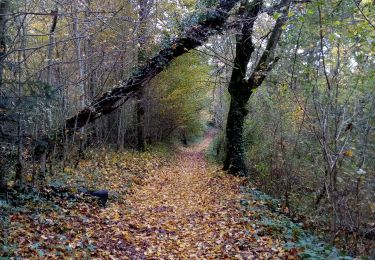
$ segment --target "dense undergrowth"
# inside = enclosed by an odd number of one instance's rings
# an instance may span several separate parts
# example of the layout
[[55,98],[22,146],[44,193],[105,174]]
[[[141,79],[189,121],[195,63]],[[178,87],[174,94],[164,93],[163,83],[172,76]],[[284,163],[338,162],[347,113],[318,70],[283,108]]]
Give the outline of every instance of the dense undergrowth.
[[[278,238],[284,241],[284,248],[294,254],[303,259],[353,259],[344,251],[340,250],[343,246],[339,239],[336,239],[337,247],[334,246],[328,238],[329,234],[323,230],[324,224],[318,225],[312,224],[313,220],[307,216],[297,215],[290,215],[290,213],[282,201],[265,193],[258,188],[263,188],[256,184],[256,178],[252,180],[250,176],[250,184],[243,187],[244,199],[240,202],[244,208],[244,220],[250,223],[262,223],[257,226],[253,225],[253,229],[248,232],[256,238],[260,235],[268,234]],[[221,137],[219,136],[213,140],[213,142],[207,152],[207,159],[215,164],[221,164],[222,151],[223,147],[220,147]],[[362,259],[368,259],[365,255]],[[255,219],[260,222],[254,222]]]

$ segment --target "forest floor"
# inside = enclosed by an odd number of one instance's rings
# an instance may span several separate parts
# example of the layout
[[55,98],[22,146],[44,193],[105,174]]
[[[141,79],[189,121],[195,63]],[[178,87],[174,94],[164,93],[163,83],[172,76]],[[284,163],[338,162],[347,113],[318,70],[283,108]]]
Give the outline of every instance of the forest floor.
[[[79,198],[72,199],[60,197],[46,199],[42,196],[29,198],[22,205],[8,209],[7,221],[3,221],[3,236],[0,240],[0,256],[14,256],[24,258],[45,258],[57,259],[63,257],[125,259],[295,259],[305,249],[294,244],[287,249],[284,234],[280,237],[280,228],[277,224],[276,216],[264,206],[264,202],[254,198],[250,194],[244,195],[243,190],[246,179],[229,175],[223,172],[216,166],[207,162],[206,152],[214,136],[214,132],[209,132],[201,142],[190,147],[180,147],[170,156],[157,156],[147,153],[104,153],[99,157],[80,162],[76,169],[66,168],[63,177],[69,176],[64,183],[70,186],[80,180],[83,184],[110,189],[110,198],[105,208],[97,206],[95,202]],[[264,215],[271,219],[271,225],[266,223]],[[291,239],[296,235],[295,229]]]
[[175,162],[171,165],[164,167],[148,178],[144,186],[137,187],[128,199],[131,209],[128,216],[129,221],[138,219],[131,230],[133,242],[136,248],[143,249],[145,255],[149,257],[174,259],[179,258],[223,258],[268,259],[272,256],[276,258],[284,256],[284,252],[280,245],[280,241],[267,237],[255,239],[245,232],[251,228],[248,223],[243,221],[244,216],[239,202],[241,198],[240,186],[244,183],[244,179],[227,175],[216,168],[209,165],[204,156],[213,136],[210,132],[202,142],[189,148],[180,148],[176,155]]

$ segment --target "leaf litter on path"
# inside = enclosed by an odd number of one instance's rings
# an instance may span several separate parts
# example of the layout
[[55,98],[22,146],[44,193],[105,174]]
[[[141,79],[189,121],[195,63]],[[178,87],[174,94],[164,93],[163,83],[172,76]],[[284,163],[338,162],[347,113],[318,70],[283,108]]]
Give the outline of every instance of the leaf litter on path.
[[[287,253],[283,250],[281,241],[268,236],[256,236],[255,224],[244,220],[244,213],[240,203],[242,197],[240,189],[245,179],[225,174],[205,161],[205,152],[212,139],[212,135],[208,135],[201,143],[189,148],[179,148],[178,152],[167,163],[165,158],[151,157],[129,159],[129,153],[126,158],[119,154],[105,156],[104,163],[95,163],[96,170],[105,175],[97,180],[97,184],[103,181],[108,188],[112,187],[123,198],[119,200],[110,200],[106,208],[90,205],[84,202],[61,202],[57,211],[48,208],[43,213],[39,209],[34,212],[13,213],[10,217],[11,221],[9,234],[7,238],[8,245],[17,245],[18,249],[13,249],[14,256],[29,258],[47,257],[51,258],[72,257],[84,258],[133,259],[287,259]],[[141,172],[144,178],[133,183],[130,191],[122,186],[120,181],[124,181],[122,175],[126,172],[113,172],[124,161],[128,164],[122,167],[134,172]],[[92,166],[92,162],[85,162],[79,170],[83,172]],[[143,161],[137,166],[137,160]]]

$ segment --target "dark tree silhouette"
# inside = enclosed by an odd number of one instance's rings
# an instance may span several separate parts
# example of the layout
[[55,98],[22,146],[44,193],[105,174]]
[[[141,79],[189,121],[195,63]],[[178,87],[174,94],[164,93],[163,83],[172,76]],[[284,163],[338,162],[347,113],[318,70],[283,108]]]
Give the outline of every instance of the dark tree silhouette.
[[230,83],[228,88],[231,98],[230,107],[227,120],[226,135],[226,157],[224,163],[224,170],[228,170],[233,174],[242,176],[247,175],[248,171],[244,162],[243,139],[243,128],[245,118],[248,112],[246,106],[250,97],[254,90],[260,86],[273,66],[278,60],[273,56],[283,30],[283,26],[287,20],[287,16],[289,8],[290,0],[284,0],[279,4],[284,7],[281,16],[277,19],[273,29],[268,40],[267,45],[255,67],[248,79],[246,79],[247,67],[253,53],[255,49],[252,40],[253,29],[254,23],[261,11],[263,3],[263,0],[257,0],[250,3],[247,1],[242,2],[242,6],[239,10],[243,10],[241,14],[243,22],[241,26],[241,32],[237,35],[236,52]]

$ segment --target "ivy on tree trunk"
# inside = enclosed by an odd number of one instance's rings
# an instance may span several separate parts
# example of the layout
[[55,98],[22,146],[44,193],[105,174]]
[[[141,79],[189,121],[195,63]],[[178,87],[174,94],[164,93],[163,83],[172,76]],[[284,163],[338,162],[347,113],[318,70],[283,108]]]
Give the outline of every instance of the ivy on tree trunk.
[[246,73],[248,64],[255,49],[252,40],[253,29],[255,21],[260,13],[263,5],[263,0],[257,0],[250,3],[243,1],[240,10],[242,10],[241,14],[243,21],[241,31],[236,38],[236,56],[234,62],[234,67],[232,71],[231,80],[228,89],[231,99],[226,128],[226,156],[223,169],[235,175],[246,176],[248,173],[244,158],[243,138],[244,122],[248,112],[246,107],[249,99],[254,90],[260,86],[277,60],[273,56],[283,30],[283,26],[286,22],[289,8],[290,0],[283,0],[280,5],[284,7],[282,14],[277,20],[268,40],[267,45],[254,69],[248,79],[246,79]]

